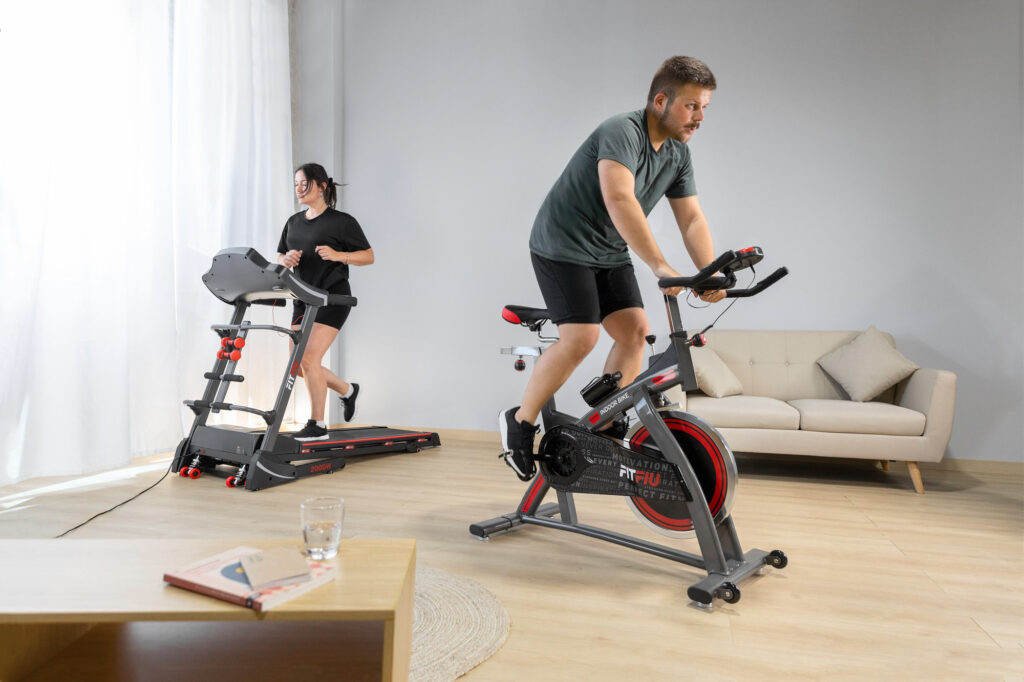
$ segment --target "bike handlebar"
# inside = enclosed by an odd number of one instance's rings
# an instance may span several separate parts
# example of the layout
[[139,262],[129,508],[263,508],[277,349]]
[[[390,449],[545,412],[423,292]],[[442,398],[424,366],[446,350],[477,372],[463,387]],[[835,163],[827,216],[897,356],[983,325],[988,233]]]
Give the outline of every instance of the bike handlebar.
[[784,266],[779,268],[763,280],[759,282],[752,287],[743,289],[731,289],[726,291],[725,296],[731,298],[748,297],[758,294],[788,274],[788,269]]
[[[731,298],[748,297],[758,294],[788,274],[788,270],[785,266],[778,269],[766,278],[752,287],[741,289],[733,289],[736,283],[735,270],[749,267],[760,260],[762,255],[759,248],[754,247],[737,252],[730,250],[725,252],[693,276],[683,277],[659,278],[658,285],[662,288],[684,287],[699,292],[726,289],[726,296]],[[725,275],[714,275],[721,270]]]
[[[682,276],[678,277],[662,278],[658,280],[658,286],[662,288],[682,287],[691,288],[701,285],[711,279],[713,274],[736,259],[736,255],[734,251],[729,250],[720,255],[716,260],[706,266],[693,276],[687,277]],[[722,282],[719,284],[726,284],[727,277],[721,277]]]

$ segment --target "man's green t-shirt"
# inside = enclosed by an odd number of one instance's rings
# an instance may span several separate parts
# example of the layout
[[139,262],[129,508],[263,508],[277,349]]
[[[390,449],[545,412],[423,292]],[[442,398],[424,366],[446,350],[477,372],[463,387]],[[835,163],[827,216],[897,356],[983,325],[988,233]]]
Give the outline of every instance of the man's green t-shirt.
[[646,216],[663,196],[677,198],[696,195],[689,149],[686,144],[672,138],[667,139],[658,152],[654,151],[649,136],[646,110],[640,110],[612,117],[600,124],[575,153],[543,202],[534,223],[529,242],[531,252],[550,260],[600,267],[613,267],[628,264],[630,260],[626,244],[614,226],[604,203],[600,188],[597,166],[599,159],[611,159],[627,167],[635,176],[635,194]]

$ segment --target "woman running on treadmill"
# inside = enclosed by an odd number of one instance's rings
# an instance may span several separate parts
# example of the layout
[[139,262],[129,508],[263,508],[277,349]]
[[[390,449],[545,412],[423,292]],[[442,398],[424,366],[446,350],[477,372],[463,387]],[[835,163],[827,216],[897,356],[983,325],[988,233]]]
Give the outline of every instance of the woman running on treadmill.
[[[290,268],[305,282],[333,294],[352,295],[348,280],[349,266],[365,266],[374,263],[374,254],[358,222],[351,215],[334,209],[337,197],[336,184],[320,164],[308,163],[298,168],[294,178],[297,201],[308,208],[290,217],[283,230],[278,248],[278,263]],[[304,428],[291,436],[296,440],[309,441],[326,439],[325,406],[328,387],[341,396],[345,422],[351,421],[355,413],[360,384],[345,382],[322,365],[323,358],[350,313],[349,306],[325,306],[318,309],[312,331],[303,354],[299,375],[304,377],[310,400],[312,414]],[[306,311],[305,304],[295,299],[291,325],[292,329],[299,329]]]

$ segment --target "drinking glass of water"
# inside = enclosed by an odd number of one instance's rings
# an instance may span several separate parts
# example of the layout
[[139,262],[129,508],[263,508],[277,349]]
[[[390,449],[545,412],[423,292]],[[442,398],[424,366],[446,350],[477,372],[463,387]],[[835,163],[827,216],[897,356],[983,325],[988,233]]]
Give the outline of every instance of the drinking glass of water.
[[307,556],[315,560],[329,559],[337,555],[344,517],[345,501],[339,498],[326,497],[306,499],[300,506],[301,520]]

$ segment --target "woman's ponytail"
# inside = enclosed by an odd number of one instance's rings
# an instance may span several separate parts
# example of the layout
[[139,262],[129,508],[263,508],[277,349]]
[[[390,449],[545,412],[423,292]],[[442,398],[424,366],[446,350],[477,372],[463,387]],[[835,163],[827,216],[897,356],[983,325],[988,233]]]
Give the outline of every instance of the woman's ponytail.
[[314,163],[307,163],[300,166],[296,171],[296,173],[301,171],[305,177],[307,181],[319,187],[323,186],[323,196],[326,204],[331,208],[335,207],[337,199],[337,188],[338,184],[334,182],[332,178],[327,175],[326,171],[322,165]]

